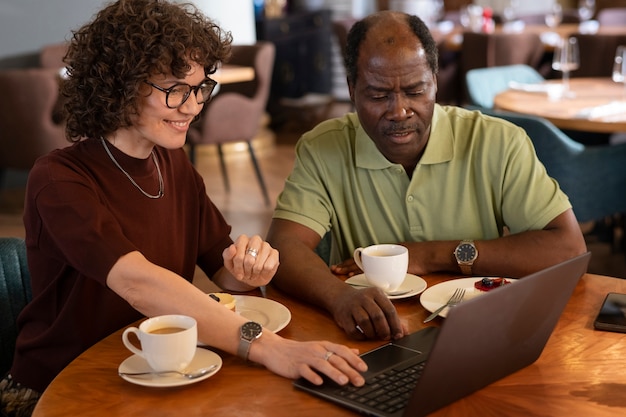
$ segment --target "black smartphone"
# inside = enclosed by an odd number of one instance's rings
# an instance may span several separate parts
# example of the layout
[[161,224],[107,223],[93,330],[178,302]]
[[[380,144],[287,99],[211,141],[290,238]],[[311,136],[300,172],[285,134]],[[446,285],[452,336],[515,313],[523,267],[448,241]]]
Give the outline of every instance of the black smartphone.
[[608,293],[594,322],[594,328],[600,330],[626,333],[626,294],[616,293]]

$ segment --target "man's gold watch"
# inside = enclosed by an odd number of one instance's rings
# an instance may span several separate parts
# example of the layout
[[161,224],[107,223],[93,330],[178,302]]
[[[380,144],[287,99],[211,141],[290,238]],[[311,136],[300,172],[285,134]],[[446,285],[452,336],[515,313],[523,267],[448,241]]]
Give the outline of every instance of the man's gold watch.
[[455,249],[454,253],[457,263],[461,270],[464,275],[472,275],[472,267],[474,263],[478,256],[478,251],[472,240],[462,240]]

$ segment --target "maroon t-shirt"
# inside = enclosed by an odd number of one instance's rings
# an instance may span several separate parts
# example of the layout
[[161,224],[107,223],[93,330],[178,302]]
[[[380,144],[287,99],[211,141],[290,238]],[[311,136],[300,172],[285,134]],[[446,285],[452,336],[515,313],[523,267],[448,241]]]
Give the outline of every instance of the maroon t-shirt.
[[[202,178],[193,167],[182,149],[172,150],[154,147],[164,181],[164,197],[153,200],[142,194],[108,156],[100,140],[88,139],[39,159],[30,173],[27,187],[24,218],[29,267],[32,281],[33,299],[25,308],[18,318],[19,334],[11,373],[17,382],[41,392],[64,367],[86,349],[111,333],[141,318],[141,314],[106,286],[106,278],[114,263],[123,255],[136,250],[141,252],[147,259],[192,281],[196,264],[210,277],[223,265],[222,251],[233,242],[229,236],[231,229],[207,195]],[[153,158],[139,159],[128,156],[109,144],[109,148],[118,162],[148,194],[158,194],[158,176]]]

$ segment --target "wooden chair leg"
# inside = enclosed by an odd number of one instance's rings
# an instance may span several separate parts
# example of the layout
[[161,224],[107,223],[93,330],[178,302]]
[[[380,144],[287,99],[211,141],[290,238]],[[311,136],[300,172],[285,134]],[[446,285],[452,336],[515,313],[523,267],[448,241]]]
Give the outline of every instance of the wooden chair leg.
[[260,187],[262,191],[266,206],[270,206],[270,201],[267,189],[259,166],[253,149],[252,143],[249,140],[247,143],[249,151]]
[[225,189],[228,192],[230,192],[230,187],[228,175],[227,171],[226,166],[223,149],[221,144],[217,144],[217,148],[220,161],[220,165],[224,183]]

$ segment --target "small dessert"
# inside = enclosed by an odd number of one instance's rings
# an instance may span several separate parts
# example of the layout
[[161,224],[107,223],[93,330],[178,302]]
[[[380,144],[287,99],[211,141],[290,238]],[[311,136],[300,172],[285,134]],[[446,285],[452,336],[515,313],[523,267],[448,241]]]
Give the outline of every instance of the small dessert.
[[209,296],[210,297],[232,311],[236,311],[236,300],[233,295],[226,293],[210,293]]
[[477,290],[486,292],[494,289],[511,283],[512,282],[502,277],[495,278],[491,278],[485,277],[480,280],[475,282],[474,286]]

